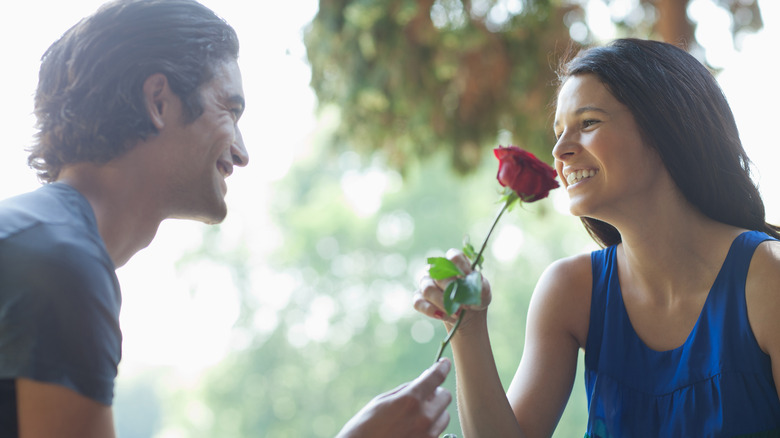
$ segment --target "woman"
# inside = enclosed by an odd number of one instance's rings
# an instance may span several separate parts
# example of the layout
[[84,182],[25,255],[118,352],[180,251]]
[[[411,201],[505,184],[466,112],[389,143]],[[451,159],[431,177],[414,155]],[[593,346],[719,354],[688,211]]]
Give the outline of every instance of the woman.
[[[541,276],[530,304],[523,358],[505,396],[490,349],[487,325],[487,306],[491,297],[488,282],[483,283],[483,306],[469,308],[452,344],[457,374],[459,409],[464,435],[475,437],[544,437],[552,434],[569,397],[575,375],[578,349],[584,349],[589,413],[587,437],[676,437],[705,436],[728,437],[742,435],[780,436],[780,260],[779,228],[765,222],[764,205],[749,175],[749,161],[741,145],[731,110],[712,75],[687,52],[666,43],[626,39],[583,51],[562,67],[554,127],[557,142],[553,150],[557,172],[570,198],[570,210],[604,249],[554,262]],[[456,318],[441,316],[443,283],[425,277],[415,297],[415,309],[452,327]],[[453,250],[448,255],[467,273],[470,265],[463,255]]]

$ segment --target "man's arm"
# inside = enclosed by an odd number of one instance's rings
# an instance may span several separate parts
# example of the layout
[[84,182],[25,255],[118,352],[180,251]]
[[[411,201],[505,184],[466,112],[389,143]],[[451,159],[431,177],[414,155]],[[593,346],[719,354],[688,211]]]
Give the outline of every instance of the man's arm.
[[39,382],[19,377],[16,381],[17,403],[20,438],[115,438],[114,424],[111,407],[97,402],[63,386]]

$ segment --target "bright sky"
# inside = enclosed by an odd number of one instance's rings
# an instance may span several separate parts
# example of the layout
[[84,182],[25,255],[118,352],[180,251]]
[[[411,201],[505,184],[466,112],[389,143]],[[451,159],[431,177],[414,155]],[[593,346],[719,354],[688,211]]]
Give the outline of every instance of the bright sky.
[[[268,196],[268,183],[284,175],[297,154],[301,153],[314,126],[314,96],[308,86],[309,74],[300,28],[314,16],[318,0],[264,1],[261,8],[249,8],[244,0],[203,0],[236,28],[242,43],[240,61],[248,107],[240,125],[251,156],[249,168],[237,170],[228,181],[230,214],[222,227],[221,244],[228,249],[244,241],[253,248],[254,276],[279,287],[258,296],[263,312],[257,323],[270,325],[276,309],[282,307],[293,288],[291,281],[264,268],[263,257],[278,243],[264,211]],[[239,310],[236,290],[225,268],[207,261],[178,273],[174,265],[184,250],[198,247],[204,225],[189,222],[169,221],[163,224],[155,241],[118,272],[123,290],[122,324],[124,335],[124,355],[119,379],[154,366],[173,366],[194,379],[203,368],[216,363],[230,347],[240,347],[246,339],[231,329]],[[776,123],[769,105],[780,101],[780,87],[764,73],[770,69],[767,60],[780,40],[780,1],[760,0],[766,26],[759,34],[745,37],[741,54],[731,51],[728,17],[708,0],[694,0],[690,8],[694,19],[700,20],[697,36],[708,51],[710,61],[726,70],[719,78],[738,120],[745,147],[756,164],[757,176],[767,205],[769,221],[780,224],[780,175],[769,167],[779,146],[771,128]],[[36,84],[40,56],[57,37],[80,18],[93,12],[102,0],[26,0],[5,5],[6,14],[16,25],[0,26],[0,47],[6,60],[0,97],[5,105],[0,116],[5,139],[0,155],[0,199],[38,187],[34,173],[26,165],[25,147],[30,144],[33,130],[32,97]],[[633,2],[613,0],[614,5]]]

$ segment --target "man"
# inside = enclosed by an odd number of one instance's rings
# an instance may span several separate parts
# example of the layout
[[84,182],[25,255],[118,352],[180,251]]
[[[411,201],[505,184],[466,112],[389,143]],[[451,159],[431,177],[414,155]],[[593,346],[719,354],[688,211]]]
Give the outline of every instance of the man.
[[[28,161],[45,183],[41,189],[0,202],[0,435],[30,437],[115,437],[111,408],[114,381],[121,354],[121,334],[118,323],[121,295],[114,270],[151,242],[161,222],[168,218],[183,218],[218,224],[226,216],[226,179],[236,167],[244,167],[250,160],[237,125],[244,108],[242,81],[237,62],[238,42],[234,29],[194,0],[122,0],[109,3],[65,33],[44,55],[34,104],[39,131]],[[452,396],[440,386],[450,369],[449,361],[436,363],[413,382],[374,399],[343,428],[340,437],[427,437],[441,434],[450,419],[445,410]]]

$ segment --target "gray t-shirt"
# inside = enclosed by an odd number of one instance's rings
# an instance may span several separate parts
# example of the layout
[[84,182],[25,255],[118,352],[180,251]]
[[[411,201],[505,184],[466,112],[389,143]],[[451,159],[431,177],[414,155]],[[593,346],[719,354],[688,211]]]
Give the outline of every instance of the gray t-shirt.
[[77,190],[65,184],[53,183],[44,186],[35,191],[0,201],[0,429],[4,418],[16,409],[13,380],[20,377],[64,386],[105,405],[112,404],[114,381],[121,356],[121,333],[118,320],[121,303],[121,294],[113,263],[98,232],[96,219],[89,203]]

